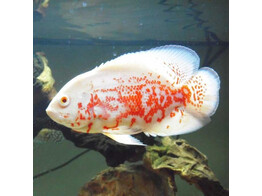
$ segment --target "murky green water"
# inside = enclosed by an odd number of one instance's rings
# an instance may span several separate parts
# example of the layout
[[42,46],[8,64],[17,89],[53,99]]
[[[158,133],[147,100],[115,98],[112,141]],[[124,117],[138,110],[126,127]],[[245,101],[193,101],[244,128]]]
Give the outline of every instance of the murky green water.
[[[58,90],[71,78],[95,67],[106,61],[128,52],[143,50],[164,44],[183,44],[195,50],[201,58],[201,65],[209,66],[216,70],[221,79],[220,102],[217,111],[208,125],[196,132],[181,136],[207,156],[209,160],[209,165],[225,188],[229,187],[228,170],[228,149],[229,145],[228,138],[228,49],[228,1],[153,1],[148,0],[141,3],[137,1],[60,1],[51,1],[46,11],[46,16],[40,20],[34,21],[34,52],[42,51],[46,54],[56,82],[55,86]],[[103,156],[96,152],[90,151],[63,168],[34,180],[34,195],[38,196],[55,195],[76,195],[84,183],[88,181],[107,166]],[[58,166],[84,150],[76,147],[69,141],[65,140],[60,143],[34,144],[34,175],[51,168]],[[177,177],[178,195],[202,195],[202,193]]]

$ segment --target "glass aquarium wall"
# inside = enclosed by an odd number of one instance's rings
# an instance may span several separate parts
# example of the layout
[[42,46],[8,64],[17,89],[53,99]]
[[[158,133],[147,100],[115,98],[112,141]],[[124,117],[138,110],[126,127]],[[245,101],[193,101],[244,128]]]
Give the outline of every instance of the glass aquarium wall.
[[[200,66],[207,66],[212,68],[218,73],[221,82],[219,106],[215,114],[211,117],[212,121],[207,125],[195,132],[179,136],[207,156],[208,160],[208,165],[212,170],[223,187],[227,189],[229,185],[229,164],[228,151],[229,145],[228,128],[228,68],[229,64],[228,39],[228,0],[149,0],[140,1],[132,0],[34,0],[34,54],[43,54],[48,61],[48,65],[55,81],[54,88],[58,91],[72,78],[82,73],[86,72],[107,61],[126,53],[145,50],[164,45],[183,45],[195,50],[200,57]],[[38,138],[39,129],[35,129],[36,124],[34,128],[34,195],[40,196],[53,195],[77,195],[84,184],[89,181],[108,166],[104,156],[93,148],[89,151],[82,154],[87,149],[75,144],[63,135],[57,140],[58,134],[49,134],[47,139]],[[199,189],[176,176],[177,195],[204,195]],[[39,97],[35,96],[34,111],[34,123],[41,108],[35,106]]]

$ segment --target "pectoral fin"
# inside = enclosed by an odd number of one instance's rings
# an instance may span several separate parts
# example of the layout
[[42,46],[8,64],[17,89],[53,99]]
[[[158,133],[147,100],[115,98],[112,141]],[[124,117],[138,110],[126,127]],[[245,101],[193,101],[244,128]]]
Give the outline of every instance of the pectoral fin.
[[146,145],[142,143],[142,142],[135,138],[130,135],[122,135],[118,134],[102,133],[105,135],[109,137],[115,141],[119,143],[130,145],[135,145],[146,146]]

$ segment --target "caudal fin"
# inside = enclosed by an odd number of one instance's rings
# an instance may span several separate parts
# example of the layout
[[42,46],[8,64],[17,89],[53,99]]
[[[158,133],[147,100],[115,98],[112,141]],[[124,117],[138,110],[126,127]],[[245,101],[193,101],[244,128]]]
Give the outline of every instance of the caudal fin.
[[219,97],[220,81],[218,74],[211,68],[207,67],[203,67],[195,73],[192,77],[187,83],[188,86],[191,91],[191,100],[190,104],[185,108],[189,112],[199,113],[202,115],[208,116],[212,116],[215,112],[218,106],[219,101]]

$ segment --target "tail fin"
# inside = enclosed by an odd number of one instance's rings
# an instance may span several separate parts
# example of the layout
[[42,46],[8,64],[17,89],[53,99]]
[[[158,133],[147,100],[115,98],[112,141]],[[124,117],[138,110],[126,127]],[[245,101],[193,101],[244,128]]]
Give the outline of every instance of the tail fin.
[[186,107],[186,109],[189,113],[191,112],[195,113],[196,112],[201,114],[205,116],[212,116],[215,112],[218,106],[219,100],[219,96],[220,82],[218,74],[212,69],[207,67],[203,67],[193,75],[189,81],[188,80],[187,85],[191,91],[191,100],[190,104]]

